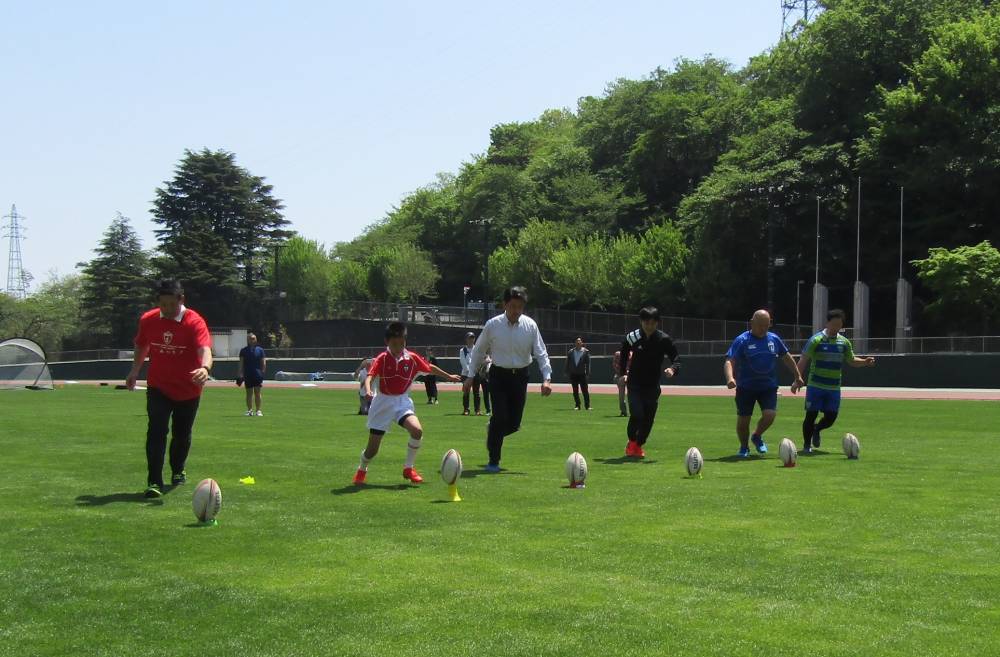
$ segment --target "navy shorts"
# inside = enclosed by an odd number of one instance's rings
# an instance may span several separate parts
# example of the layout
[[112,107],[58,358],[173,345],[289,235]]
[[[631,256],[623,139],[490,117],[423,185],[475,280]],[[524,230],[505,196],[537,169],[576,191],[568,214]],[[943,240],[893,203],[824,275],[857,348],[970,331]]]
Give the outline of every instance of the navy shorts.
[[742,417],[751,416],[755,405],[759,405],[762,410],[776,410],[777,406],[777,388],[771,388],[758,390],[748,389],[737,387],[735,399],[737,410],[737,415]]
[[244,384],[247,388],[251,388],[262,387],[263,382],[263,378],[258,378],[255,377],[251,378],[244,378]]
[[838,413],[841,400],[841,390],[831,390],[818,388],[810,385],[807,389],[805,404],[805,410],[827,413]]

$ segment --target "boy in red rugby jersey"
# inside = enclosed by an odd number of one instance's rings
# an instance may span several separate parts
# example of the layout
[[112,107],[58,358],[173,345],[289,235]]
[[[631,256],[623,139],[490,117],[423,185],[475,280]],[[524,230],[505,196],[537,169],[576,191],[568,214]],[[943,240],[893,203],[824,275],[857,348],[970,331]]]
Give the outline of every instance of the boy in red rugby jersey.
[[[406,325],[402,322],[391,322],[385,332],[386,350],[375,358],[364,381],[366,397],[371,403],[369,410],[367,425],[370,433],[367,447],[362,453],[359,467],[353,479],[355,486],[365,483],[368,465],[378,452],[383,436],[394,422],[404,428],[410,435],[403,473],[404,479],[419,484],[424,480],[414,467],[415,456],[421,444],[423,430],[415,412],[413,403],[407,392],[416,376],[422,373],[432,373],[453,382],[460,382],[462,377],[450,374],[430,363],[417,354],[406,350]],[[379,377],[379,390],[376,396],[372,391],[372,380]]]

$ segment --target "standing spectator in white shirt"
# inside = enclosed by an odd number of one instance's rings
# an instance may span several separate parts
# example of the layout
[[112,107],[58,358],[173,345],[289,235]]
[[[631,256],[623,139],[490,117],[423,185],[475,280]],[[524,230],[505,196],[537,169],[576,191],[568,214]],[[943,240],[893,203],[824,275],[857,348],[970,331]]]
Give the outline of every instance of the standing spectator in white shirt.
[[[489,388],[492,399],[492,413],[488,427],[487,446],[489,457],[486,472],[499,473],[504,437],[519,431],[526,399],[529,375],[528,368],[533,358],[537,360],[542,375],[541,394],[545,396],[551,395],[551,367],[545,345],[536,323],[529,317],[523,314],[528,295],[523,287],[515,286],[504,291],[504,312],[490,319],[485,325],[472,351],[469,370],[474,373],[479,369],[488,353],[492,359]],[[472,387],[472,379],[467,379],[463,385],[466,392]]]

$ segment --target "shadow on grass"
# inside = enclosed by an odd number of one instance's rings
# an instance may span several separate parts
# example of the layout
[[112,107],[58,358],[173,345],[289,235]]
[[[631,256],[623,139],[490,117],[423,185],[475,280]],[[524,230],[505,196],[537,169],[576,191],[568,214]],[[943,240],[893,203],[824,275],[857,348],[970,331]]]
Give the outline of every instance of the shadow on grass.
[[713,459],[705,459],[706,462],[729,463],[749,462],[765,460],[767,456],[755,454],[745,457],[734,454],[730,455]]
[[818,456],[828,456],[833,454],[829,451],[819,450],[814,448],[812,452],[808,453],[800,452],[798,453],[799,457],[806,458],[810,458]]
[[501,467],[500,472],[488,472],[483,465],[480,469],[472,470],[463,470],[461,478],[475,478],[481,476],[501,476],[508,475],[523,476],[527,474],[519,471],[512,471],[502,468]]
[[75,498],[77,506],[86,507],[91,507],[102,506],[113,503],[143,503],[151,505],[163,505],[163,498],[146,498],[143,492],[135,492],[123,493],[125,492],[98,496],[96,495],[81,495]]
[[376,484],[366,483],[361,485],[349,484],[341,488],[331,490],[331,494],[336,495],[345,495],[358,493],[367,490],[384,490],[388,491],[415,490],[419,487],[407,484]]
[[596,462],[608,465],[639,464],[646,464],[646,465],[658,463],[657,459],[646,459],[633,457],[621,456],[619,457],[594,459]]

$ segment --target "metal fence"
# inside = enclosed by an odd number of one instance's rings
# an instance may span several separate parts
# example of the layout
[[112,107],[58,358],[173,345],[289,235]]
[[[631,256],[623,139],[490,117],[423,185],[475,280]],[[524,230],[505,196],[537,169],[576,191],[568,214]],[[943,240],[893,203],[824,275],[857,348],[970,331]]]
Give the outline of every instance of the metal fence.
[[[472,329],[481,328],[485,316],[494,316],[500,309],[489,309],[485,314],[481,304],[476,302],[468,307],[396,304],[356,301],[343,310],[342,317],[380,321],[400,320],[409,322],[448,326],[459,326]],[[637,314],[608,313],[541,308],[529,308],[528,313],[542,329],[573,332],[594,336],[620,337],[637,327]],[[748,321],[704,319],[662,316],[661,328],[677,340],[705,341],[730,339],[748,328]],[[804,324],[775,324],[771,329],[783,336],[807,338],[811,333],[811,326]]]
[[[1000,349],[1000,336],[957,336],[953,337],[885,338],[868,338],[865,354],[999,353]],[[274,359],[361,359],[377,355],[385,346],[379,345],[364,347],[271,348],[267,350],[268,357]],[[96,360],[132,359],[131,352],[119,350],[106,349],[102,350],[56,352],[49,355],[49,363]],[[676,339],[675,343],[681,355],[723,356],[733,340],[686,340]],[[422,354],[433,348],[436,357],[455,357],[461,344],[441,345],[409,345],[413,349]],[[593,356],[610,356],[621,347],[621,341],[592,342],[587,344]],[[574,347],[572,343],[551,343],[546,346],[550,355],[561,356]],[[799,353],[807,339],[784,339],[785,343],[793,353]]]

